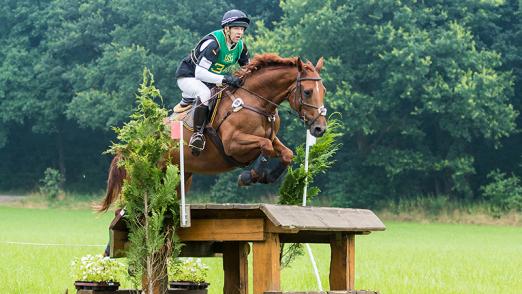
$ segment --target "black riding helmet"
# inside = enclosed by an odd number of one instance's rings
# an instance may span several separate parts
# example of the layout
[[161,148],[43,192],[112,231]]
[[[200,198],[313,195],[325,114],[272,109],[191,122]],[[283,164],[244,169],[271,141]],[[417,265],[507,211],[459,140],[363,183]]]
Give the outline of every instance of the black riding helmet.
[[239,10],[230,10],[226,12],[223,16],[221,23],[221,25],[224,29],[225,26],[239,27],[243,27],[247,29],[250,23],[250,20],[245,13]]

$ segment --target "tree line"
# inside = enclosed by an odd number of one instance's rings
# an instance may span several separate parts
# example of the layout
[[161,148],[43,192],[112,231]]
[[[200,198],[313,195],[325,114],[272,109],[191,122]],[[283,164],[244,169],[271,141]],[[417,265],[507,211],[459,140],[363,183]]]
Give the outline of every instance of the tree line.
[[[522,60],[521,0],[477,1],[314,0],[258,1],[205,0],[199,1],[59,0],[43,1],[6,1],[0,11],[0,190],[33,189],[47,167],[57,168],[64,176],[66,189],[81,191],[98,191],[104,188],[109,157],[101,154],[115,137],[111,127],[123,125],[136,105],[135,96],[144,66],[150,69],[168,107],[175,105],[181,96],[173,76],[178,63],[203,35],[218,28],[222,13],[233,8],[242,9],[252,17],[253,24],[247,31],[246,42],[251,53],[275,52],[285,57],[300,56],[315,62],[321,55],[327,59],[323,77],[327,89],[326,104],[330,113],[337,112],[343,124],[340,150],[331,169],[317,180],[322,190],[337,206],[376,206],[380,201],[423,196],[444,195],[457,200],[476,201],[494,197],[522,197],[518,195],[504,195],[518,186],[521,174],[520,127]],[[196,180],[195,191],[206,195],[216,201],[260,201],[253,196],[277,192],[275,187],[261,187],[239,190],[234,186],[236,174],[230,174]],[[283,111],[282,140],[294,148],[304,142],[304,127],[295,117]]]

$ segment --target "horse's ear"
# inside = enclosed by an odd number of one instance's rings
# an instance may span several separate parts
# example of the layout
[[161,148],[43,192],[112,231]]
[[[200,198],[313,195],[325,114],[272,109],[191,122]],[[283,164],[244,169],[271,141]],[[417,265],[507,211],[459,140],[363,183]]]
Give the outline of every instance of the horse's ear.
[[324,65],[324,60],[322,56],[318,61],[316,65],[315,66],[316,71],[319,73],[322,69]]
[[302,62],[301,58],[299,57],[298,56],[297,61],[298,72],[303,72],[304,68],[304,64]]

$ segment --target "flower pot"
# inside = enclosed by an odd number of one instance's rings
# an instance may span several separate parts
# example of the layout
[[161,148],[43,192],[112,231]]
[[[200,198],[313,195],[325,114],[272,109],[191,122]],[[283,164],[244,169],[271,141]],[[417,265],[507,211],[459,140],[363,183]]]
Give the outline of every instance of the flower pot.
[[168,283],[170,287],[169,291],[174,291],[179,294],[207,294],[208,292],[207,288],[211,284],[202,282],[202,283],[193,282],[181,281],[172,281]]
[[118,282],[114,282],[110,281],[106,282],[99,282],[79,281],[75,281],[75,286],[77,290],[85,290],[106,291],[115,291],[119,289],[120,283]]

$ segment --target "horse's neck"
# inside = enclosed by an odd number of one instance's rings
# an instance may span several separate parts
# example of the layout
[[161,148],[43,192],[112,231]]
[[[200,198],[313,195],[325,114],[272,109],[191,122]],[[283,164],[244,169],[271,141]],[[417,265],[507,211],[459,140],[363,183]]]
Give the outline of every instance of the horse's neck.
[[295,81],[297,74],[297,69],[290,67],[278,67],[276,68],[268,68],[259,73],[252,76],[246,81],[244,87],[270,101],[278,105],[285,100],[288,91],[290,87]]

